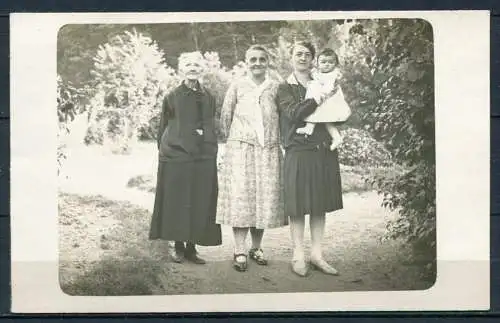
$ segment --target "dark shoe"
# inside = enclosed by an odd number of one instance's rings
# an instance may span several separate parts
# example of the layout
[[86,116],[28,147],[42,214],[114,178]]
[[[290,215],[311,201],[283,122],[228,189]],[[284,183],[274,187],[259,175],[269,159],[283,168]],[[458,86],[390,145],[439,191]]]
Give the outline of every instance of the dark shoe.
[[174,249],[178,252],[176,253],[183,254],[185,251],[186,247],[184,243],[185,242],[179,241],[175,241],[174,245]]
[[185,255],[185,259],[193,263],[198,264],[205,264],[206,262],[205,260],[199,257],[198,257],[196,253],[189,253]]
[[[233,263],[233,267],[236,271],[243,272],[247,270],[247,255],[243,254],[235,254],[234,256]],[[244,260],[242,261],[237,259],[241,257],[244,257]]]
[[205,260],[199,257],[198,257],[196,249],[194,244],[190,243],[187,243],[186,248],[184,254],[185,259],[193,263],[198,264],[205,264],[206,262]]
[[174,246],[170,252],[170,257],[172,261],[178,263],[182,263],[184,260],[185,247],[184,242],[180,241],[175,241]]
[[254,260],[256,263],[263,266],[268,264],[268,262],[264,255],[263,250],[259,248],[253,248],[249,250],[249,255],[250,259]]
[[184,259],[183,254],[179,252],[180,251],[174,249],[170,251],[170,257],[171,261],[175,262],[176,263],[182,263]]

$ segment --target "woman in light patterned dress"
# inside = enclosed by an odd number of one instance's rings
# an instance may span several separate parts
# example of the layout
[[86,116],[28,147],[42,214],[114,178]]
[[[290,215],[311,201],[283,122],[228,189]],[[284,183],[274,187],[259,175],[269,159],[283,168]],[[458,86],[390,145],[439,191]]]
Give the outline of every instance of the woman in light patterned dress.
[[[220,123],[221,131],[226,139],[224,161],[220,170],[218,207],[216,223],[233,227],[234,241],[234,251],[233,268],[238,271],[246,271],[248,257],[260,265],[267,265],[268,262],[261,247],[264,229],[281,227],[288,224],[284,212],[281,169],[282,153],[279,143],[279,117],[275,100],[279,83],[268,76],[269,54],[263,46],[253,45],[247,51],[245,60],[248,68],[248,74],[232,83],[227,91],[222,110]],[[246,239],[250,230],[252,245],[247,256]]]

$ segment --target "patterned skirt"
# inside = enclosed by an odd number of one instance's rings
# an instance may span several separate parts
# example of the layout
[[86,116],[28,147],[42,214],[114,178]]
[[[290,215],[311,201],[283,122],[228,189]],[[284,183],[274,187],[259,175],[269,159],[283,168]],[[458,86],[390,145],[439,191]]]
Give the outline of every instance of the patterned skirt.
[[224,160],[219,173],[219,190],[216,223],[240,228],[255,227],[259,229],[275,228],[287,225],[288,221],[284,214],[283,184],[281,167],[283,159],[281,149],[277,146],[271,148],[256,146],[244,142],[234,141],[228,141],[225,148]]

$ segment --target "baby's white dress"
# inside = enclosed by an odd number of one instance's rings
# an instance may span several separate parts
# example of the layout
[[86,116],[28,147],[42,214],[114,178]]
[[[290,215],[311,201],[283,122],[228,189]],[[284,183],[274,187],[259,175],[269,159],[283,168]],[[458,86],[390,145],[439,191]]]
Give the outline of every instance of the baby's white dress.
[[334,84],[337,88],[337,92],[333,95],[325,100],[320,106],[318,106],[314,113],[307,117],[304,121],[318,123],[339,122],[343,122],[347,120],[351,113],[351,109],[350,108],[345,100],[342,90],[338,83],[340,77],[340,73],[338,69],[336,69],[328,73],[317,73],[313,74],[313,80],[309,82],[305,98],[311,98],[314,87],[324,87],[333,88]]

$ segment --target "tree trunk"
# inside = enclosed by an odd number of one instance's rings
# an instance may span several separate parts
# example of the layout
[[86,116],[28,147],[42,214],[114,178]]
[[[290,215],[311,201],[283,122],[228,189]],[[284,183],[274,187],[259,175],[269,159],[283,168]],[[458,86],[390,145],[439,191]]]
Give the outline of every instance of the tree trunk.
[[199,47],[198,35],[197,24],[195,23],[191,23],[191,28],[192,36],[196,52],[200,50]]
[[234,33],[233,35],[233,42],[234,58],[234,62],[237,63],[238,61],[238,54],[237,41],[237,37]]

